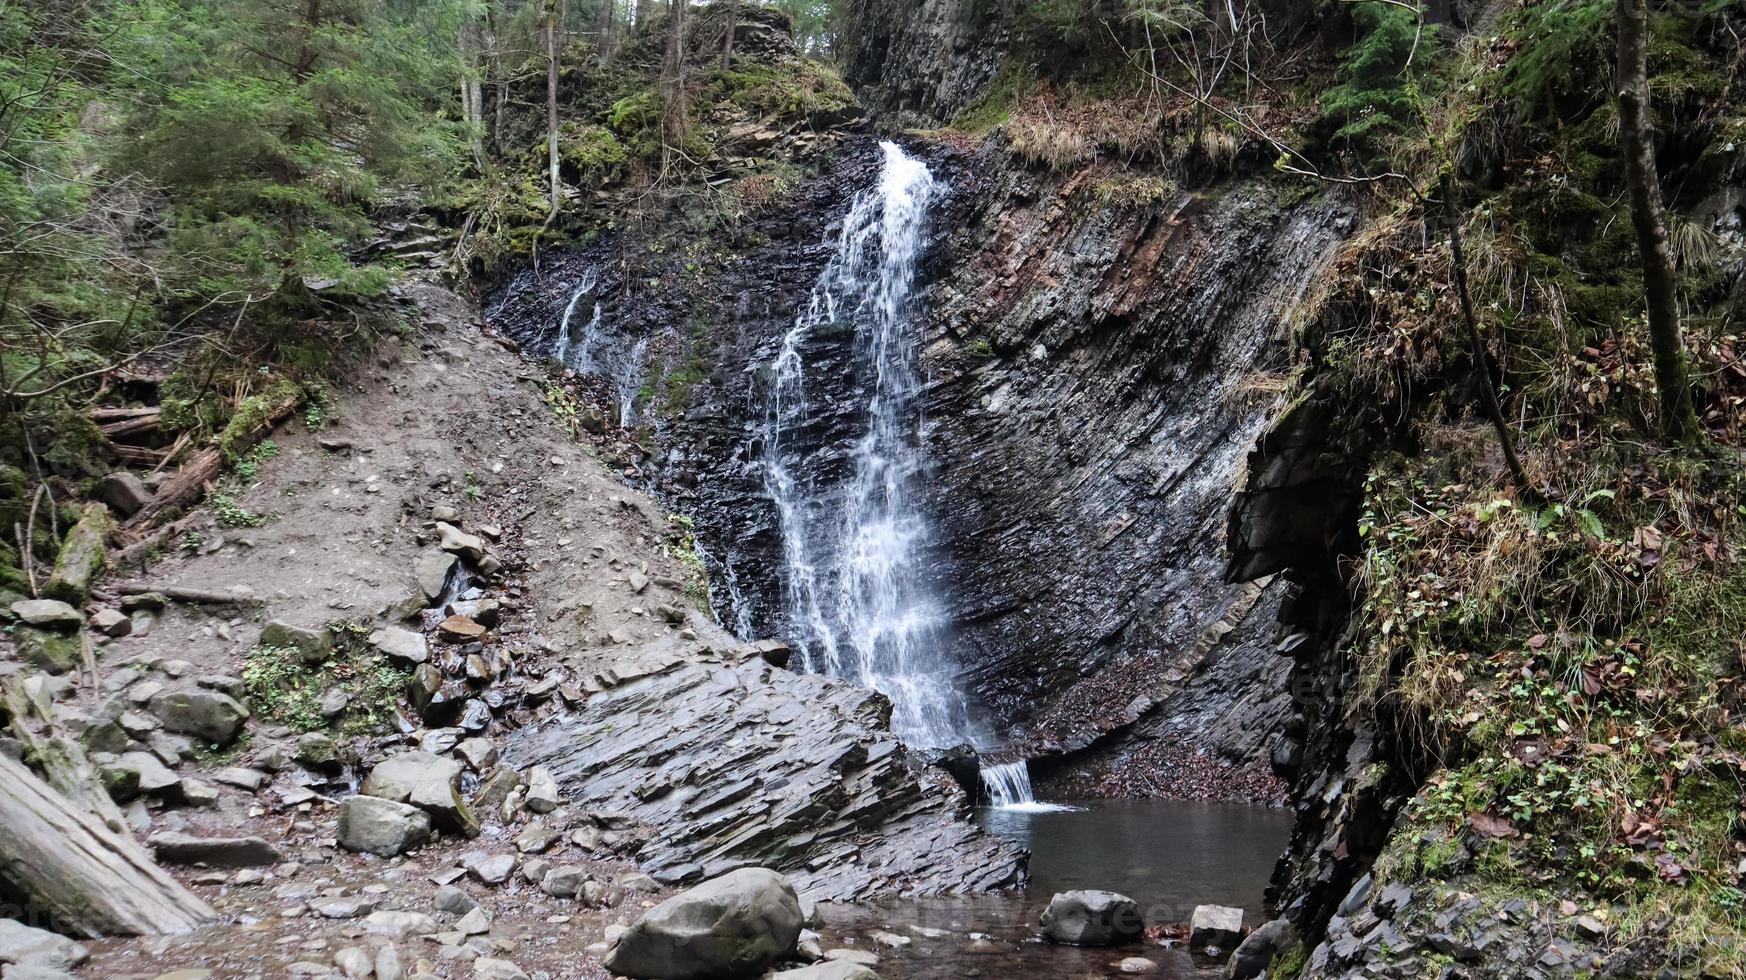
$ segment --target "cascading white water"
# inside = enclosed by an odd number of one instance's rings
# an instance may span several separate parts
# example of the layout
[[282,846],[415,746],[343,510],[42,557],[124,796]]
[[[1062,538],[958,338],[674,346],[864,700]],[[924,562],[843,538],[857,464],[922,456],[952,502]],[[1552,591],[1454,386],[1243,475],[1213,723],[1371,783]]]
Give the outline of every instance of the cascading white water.
[[1027,763],[1023,760],[1013,763],[983,766],[980,771],[981,782],[988,793],[990,804],[997,807],[1007,807],[1034,802],[1034,795],[1030,781]]
[[[916,263],[924,247],[927,212],[939,186],[926,166],[887,141],[879,184],[856,195],[846,216],[833,255],[773,362],[763,430],[766,487],[776,505],[784,544],[784,601],[794,644],[807,668],[849,678],[885,693],[893,701],[893,730],[912,745],[943,746],[967,739],[967,711],[952,681],[954,666],[944,661],[940,615],[921,568],[929,528],[912,495],[912,485],[925,468],[914,333],[909,318]],[[811,420],[802,348],[815,328],[838,324],[854,326],[857,416],[866,427],[851,449],[852,476],[829,486],[802,474],[803,457],[815,451],[792,438]]]
[[1081,808],[1069,805],[1036,802],[1030,779],[1027,761],[1022,759],[1016,762],[994,765],[983,765],[980,770],[980,778],[991,806],[1001,809],[1036,812],[1072,811]]
[[[575,310],[580,300],[595,289],[598,279],[597,271],[591,268],[586,271],[567,304],[560,320],[553,353],[554,359],[563,365],[584,373],[592,368],[580,367],[570,362],[568,355],[570,340],[570,324]],[[600,307],[597,302],[594,306],[592,321],[587,326],[580,355],[580,360],[587,360],[588,350],[598,330],[600,318]]]
[[634,416],[635,400],[642,383],[648,338],[640,338],[626,353],[614,372],[616,389],[619,399],[619,423],[621,427],[628,428]]

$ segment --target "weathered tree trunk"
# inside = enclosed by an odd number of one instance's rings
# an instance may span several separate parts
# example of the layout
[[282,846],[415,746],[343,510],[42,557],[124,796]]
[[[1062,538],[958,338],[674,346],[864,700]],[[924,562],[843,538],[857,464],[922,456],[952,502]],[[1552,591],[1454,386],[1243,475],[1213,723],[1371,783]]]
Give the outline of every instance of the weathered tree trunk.
[[503,41],[498,20],[498,3],[494,0],[486,6],[487,25],[486,30],[486,42],[488,50],[488,61],[496,92],[491,133],[491,143],[494,148],[500,148],[504,113],[507,101],[508,80],[503,58]]
[[1691,393],[1686,354],[1681,336],[1674,263],[1669,243],[1665,207],[1661,196],[1653,146],[1653,129],[1649,114],[1646,44],[1647,24],[1646,0],[1617,0],[1618,28],[1618,95],[1621,137],[1626,164],[1632,216],[1644,278],[1648,321],[1663,434],[1674,441],[1692,441],[1701,433]]
[[668,32],[662,76],[664,150],[670,151],[682,145],[689,133],[689,123],[686,93],[685,63],[686,59],[685,40],[687,0],[673,0],[669,9]]
[[561,191],[557,101],[560,68],[558,35],[562,12],[561,0],[546,0],[545,15],[545,28],[548,66],[547,79],[547,133],[550,194],[550,211],[548,223],[557,216],[561,207]]
[[[200,500],[207,485],[221,474],[224,461],[223,452],[216,447],[208,447],[197,452],[168,479],[163,482],[145,506],[123,523],[122,529],[135,535],[150,527],[163,515]],[[260,424],[233,443],[233,450],[240,452],[251,447],[273,429],[301,403],[303,396],[301,390],[294,390],[267,407]]]
[[0,753],[0,859],[0,877],[10,890],[28,899],[59,930],[89,938],[111,935],[162,935],[189,931],[216,917],[211,908],[165,873],[131,837],[112,832],[85,810],[73,804],[20,763]]
[[110,796],[80,743],[61,727],[51,699],[40,680],[13,678],[3,688],[4,705],[11,722],[10,729],[40,770],[48,786],[69,802],[92,816],[101,825],[118,834],[126,834],[125,817]]
[[739,7],[739,0],[729,0],[721,59],[721,69],[724,73],[730,69],[733,52]]
[[460,92],[463,114],[469,127],[468,142],[476,163],[482,166],[484,157],[483,145],[484,119],[483,95],[480,72],[483,47],[483,37],[479,23],[469,19],[460,25],[458,32],[458,47],[463,67],[460,83]]

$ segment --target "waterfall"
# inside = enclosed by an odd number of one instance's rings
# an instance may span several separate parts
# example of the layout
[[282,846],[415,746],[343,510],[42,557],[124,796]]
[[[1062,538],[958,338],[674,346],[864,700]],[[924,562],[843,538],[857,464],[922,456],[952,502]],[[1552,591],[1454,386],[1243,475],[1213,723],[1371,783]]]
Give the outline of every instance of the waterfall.
[[1024,759],[1014,763],[983,766],[980,771],[981,781],[988,794],[990,805],[1005,808],[1035,802],[1028,771],[1028,764]]
[[[573,292],[565,308],[558,326],[553,356],[562,366],[573,367],[567,357],[570,340],[570,325],[575,309],[582,297],[595,289],[598,278],[597,270],[590,268],[583,275],[578,286]],[[594,307],[593,317],[587,328],[580,357],[586,360],[589,347],[599,326],[600,308],[597,302]],[[586,368],[576,367],[579,372],[586,372]]]
[[643,380],[643,369],[648,341],[646,337],[638,340],[623,357],[614,373],[615,386],[619,399],[619,423],[621,427],[628,428],[634,416],[635,399]]
[[[967,714],[952,679],[956,668],[944,659],[941,617],[921,567],[929,528],[911,493],[925,467],[914,332],[910,320],[916,261],[923,250],[928,207],[940,187],[926,166],[886,141],[879,183],[854,197],[829,261],[772,363],[762,432],[766,489],[775,503],[784,546],[783,599],[792,642],[806,668],[845,677],[886,694],[893,701],[893,731],[914,745],[941,746],[966,740]],[[854,418],[864,427],[848,450],[851,475],[832,478],[816,473],[818,448],[793,438],[812,421],[803,349],[816,328],[851,325],[854,330]]]
[[1039,803],[1035,798],[1030,779],[1027,760],[1021,759],[1015,762],[995,765],[984,764],[980,770],[980,780],[987,795],[990,806],[1000,809],[1029,812],[1045,812],[1074,811],[1082,808],[1065,804]]

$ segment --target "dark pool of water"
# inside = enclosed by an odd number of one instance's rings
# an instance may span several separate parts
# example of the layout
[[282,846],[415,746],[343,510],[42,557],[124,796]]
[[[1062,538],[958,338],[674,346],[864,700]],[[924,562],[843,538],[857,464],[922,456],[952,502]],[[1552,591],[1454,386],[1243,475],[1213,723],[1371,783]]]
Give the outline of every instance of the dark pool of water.
[[[1141,956],[1159,963],[1158,980],[1205,976],[1212,964],[1153,943],[1100,951],[1053,946],[1036,941],[1039,916],[1054,892],[1086,888],[1114,890],[1136,899],[1150,924],[1186,924],[1196,904],[1217,904],[1243,907],[1251,924],[1266,920],[1262,897],[1274,863],[1289,838],[1290,816],[1286,811],[1236,805],[1143,800],[1089,802],[1076,812],[982,811],[978,818],[989,830],[1031,849],[1031,888],[1020,894],[895,900],[851,906],[824,906],[826,945],[867,949],[880,954],[879,974],[888,980],[988,977],[1003,980],[1037,980],[1121,976],[1117,965],[1123,957]],[[877,929],[910,937],[910,945],[897,949],[880,946],[869,935]],[[941,930],[945,935],[930,938],[917,930]]]

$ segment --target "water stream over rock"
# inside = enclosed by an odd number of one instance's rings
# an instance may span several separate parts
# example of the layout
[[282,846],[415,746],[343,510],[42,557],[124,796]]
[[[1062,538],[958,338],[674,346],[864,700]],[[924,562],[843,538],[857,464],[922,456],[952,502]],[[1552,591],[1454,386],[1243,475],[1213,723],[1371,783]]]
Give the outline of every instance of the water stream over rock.
[[[878,184],[856,195],[842,224],[834,255],[769,367],[771,377],[762,434],[767,489],[779,515],[784,561],[781,576],[790,636],[807,668],[855,680],[892,698],[894,732],[911,744],[942,747],[967,739],[967,711],[954,683],[955,666],[945,658],[941,613],[917,566],[929,528],[911,487],[925,470],[914,330],[910,321],[916,262],[924,247],[928,210],[939,186],[926,165],[887,141]],[[854,330],[853,370],[861,431],[849,444],[822,455],[788,437],[814,424],[803,345],[814,331]]]

